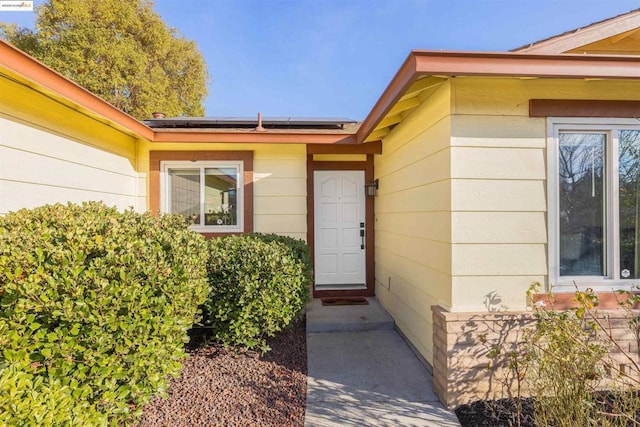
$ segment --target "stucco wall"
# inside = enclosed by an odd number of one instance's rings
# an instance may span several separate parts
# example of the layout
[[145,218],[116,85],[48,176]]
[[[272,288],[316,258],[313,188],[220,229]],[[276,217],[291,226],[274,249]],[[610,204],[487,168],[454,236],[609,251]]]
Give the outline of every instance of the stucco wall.
[[394,318],[397,325],[422,355],[430,362],[433,354],[432,337],[431,305],[451,306],[451,173],[450,169],[451,153],[449,140],[450,130],[450,100],[449,87],[446,82],[393,131],[383,142],[383,154],[375,157],[375,176],[380,180],[378,195],[375,200],[376,278],[376,296]]
[[[230,144],[208,143],[147,143],[141,145],[141,157],[147,159],[151,150],[156,151],[164,150],[169,151],[202,151],[206,150],[217,151],[253,151],[254,182],[253,186],[254,200],[254,231],[287,235],[292,237],[306,240],[307,227],[306,208],[306,147],[302,144]],[[149,166],[148,161],[140,167],[142,172],[147,174]]]
[[23,208],[31,208],[45,204],[74,202],[78,203],[91,200],[101,200],[110,206],[116,206],[121,209],[132,207],[144,211],[144,187],[140,182],[135,167],[135,143],[131,141],[131,149],[127,152],[114,153],[105,148],[95,146],[64,134],[64,129],[57,130],[44,128],[21,120],[10,119],[0,115],[0,215]]

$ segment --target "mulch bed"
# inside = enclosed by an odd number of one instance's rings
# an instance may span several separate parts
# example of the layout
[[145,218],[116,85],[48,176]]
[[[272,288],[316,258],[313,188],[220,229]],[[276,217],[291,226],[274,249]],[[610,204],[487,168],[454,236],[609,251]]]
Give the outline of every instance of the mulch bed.
[[[521,398],[522,405],[519,423],[516,414],[515,399],[503,399],[491,401],[477,401],[464,405],[459,406],[455,411],[462,427],[490,426],[509,427],[515,426],[528,427],[547,427],[537,425],[534,420],[534,410],[535,398]],[[614,406],[616,399],[616,395],[607,391],[600,391],[595,394],[596,401],[594,410],[606,413],[615,413]],[[637,412],[634,421],[629,420],[627,425],[632,426],[637,426],[640,422],[640,412]],[[640,399],[640,392],[636,392],[632,398]]]
[[189,349],[189,357],[184,361],[181,376],[171,381],[167,399],[154,398],[145,407],[139,427],[160,426],[303,426],[306,397],[307,362],[305,324],[304,319],[279,334],[269,342],[272,350],[263,355],[253,351],[243,351],[215,345],[210,347],[196,346]]
[[527,427],[537,427],[533,419],[533,409],[534,399],[525,397],[522,401],[522,415],[518,424],[516,417],[516,408],[514,399],[503,399],[491,401],[478,401],[468,404],[459,406],[455,411],[462,427],[481,427],[479,426],[506,427],[516,426]]

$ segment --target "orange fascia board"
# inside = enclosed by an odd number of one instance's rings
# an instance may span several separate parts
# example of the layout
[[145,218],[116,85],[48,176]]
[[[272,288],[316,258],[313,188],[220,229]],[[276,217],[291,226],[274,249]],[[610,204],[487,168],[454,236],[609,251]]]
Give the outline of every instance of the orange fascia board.
[[272,132],[268,131],[264,132],[212,132],[166,131],[156,130],[154,137],[153,142],[175,142],[180,143],[184,142],[207,143],[255,143],[278,144],[353,144],[357,143],[355,134],[332,134],[312,133]]
[[49,91],[62,99],[86,109],[92,113],[122,127],[136,136],[152,142],[210,142],[233,143],[278,143],[301,144],[356,144],[355,134],[335,133],[300,133],[269,131],[265,132],[248,131],[244,132],[209,132],[169,131],[155,130],[151,128],[79,85],[7,42],[0,40],[0,66],[5,68],[28,81],[33,83],[37,90]]
[[71,102],[87,109],[125,128],[139,136],[149,140],[153,140],[153,130],[134,118],[77,84],[7,42],[0,40],[0,65],[20,75],[44,88],[53,92],[65,98]]
[[413,51],[416,58],[416,73],[421,75],[468,76],[526,77],[582,79],[589,78],[614,79],[640,79],[640,57],[634,56],[585,55],[568,54],[550,55],[507,53],[445,52]]
[[517,77],[584,79],[640,79],[640,57],[634,56],[586,55],[557,54],[552,55],[509,53],[478,52],[428,51],[412,51],[374,106],[357,132],[358,142],[363,142],[398,101],[410,85],[420,76],[446,76],[451,77],[462,76]]
[[356,134],[358,143],[363,143],[379,123],[399,100],[417,77],[416,68],[416,60],[415,53],[411,52],[396,74],[363,122]]

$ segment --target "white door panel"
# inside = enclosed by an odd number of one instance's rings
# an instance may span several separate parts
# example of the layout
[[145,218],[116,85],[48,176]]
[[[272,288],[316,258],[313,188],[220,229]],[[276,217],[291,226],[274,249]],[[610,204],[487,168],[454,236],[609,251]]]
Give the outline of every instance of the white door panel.
[[366,287],[366,250],[363,246],[365,240],[360,233],[364,231],[365,213],[364,171],[314,171],[314,196],[315,222],[314,226],[315,248],[315,286],[323,289],[362,288]]

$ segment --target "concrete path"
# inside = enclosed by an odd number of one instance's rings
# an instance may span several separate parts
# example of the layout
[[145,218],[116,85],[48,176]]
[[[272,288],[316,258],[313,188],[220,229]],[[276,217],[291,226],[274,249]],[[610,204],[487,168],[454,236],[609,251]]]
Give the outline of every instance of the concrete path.
[[312,301],[307,308],[307,343],[308,365],[307,400],[305,420],[305,427],[354,426],[431,426],[435,427],[460,426],[457,418],[453,413],[445,409],[433,392],[431,376],[406,343],[395,330],[393,320],[374,298],[368,298],[369,306],[343,306],[323,307],[319,299]]

